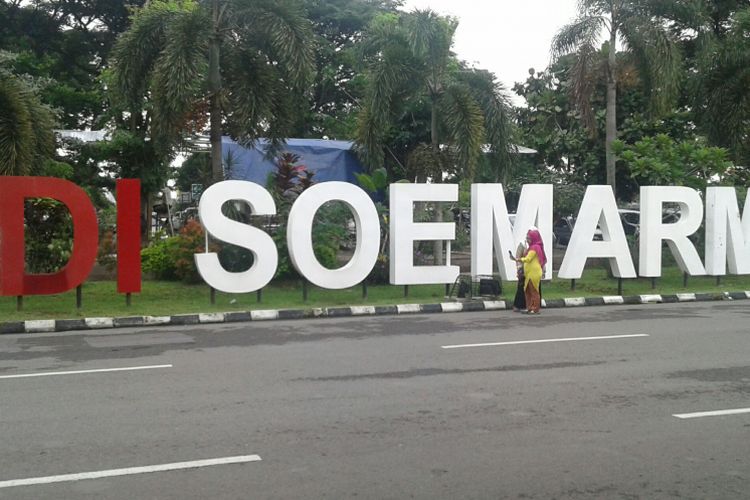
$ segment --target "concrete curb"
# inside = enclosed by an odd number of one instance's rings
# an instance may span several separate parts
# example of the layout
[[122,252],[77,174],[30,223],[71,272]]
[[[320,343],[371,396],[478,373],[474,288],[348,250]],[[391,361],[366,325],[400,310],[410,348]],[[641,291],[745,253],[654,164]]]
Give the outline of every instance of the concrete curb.
[[[168,316],[135,316],[111,318],[104,317],[56,320],[32,320],[0,323],[0,334],[14,334],[71,331],[133,327],[147,327],[171,325],[175,326],[260,321],[365,316],[376,316],[490,311],[511,309],[511,305],[503,301],[470,300],[462,302],[446,302],[434,304],[403,304],[388,306],[360,306],[302,309],[235,311],[223,313],[184,314]],[[542,300],[542,308],[573,308],[590,306],[696,302],[750,299],[750,291],[705,293],[653,294],[649,295],[584,297]]]

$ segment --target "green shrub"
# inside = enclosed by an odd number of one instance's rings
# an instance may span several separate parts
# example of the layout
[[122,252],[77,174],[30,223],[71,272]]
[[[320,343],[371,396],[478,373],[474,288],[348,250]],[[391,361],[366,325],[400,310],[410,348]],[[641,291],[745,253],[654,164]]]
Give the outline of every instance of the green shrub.
[[159,239],[155,240],[151,245],[141,250],[142,267],[143,271],[150,274],[155,278],[161,280],[174,280],[178,279],[175,266],[176,258],[175,258],[178,247],[178,237],[170,237],[172,238]]
[[[202,281],[196,267],[194,254],[205,252],[205,233],[201,224],[194,220],[190,220],[181,230],[177,238],[177,247],[175,253],[175,273],[178,278],[187,283],[199,283]],[[209,245],[208,252],[218,252],[220,248],[216,245]]]
[[334,269],[338,268],[337,255],[337,251],[329,245],[322,244],[318,244],[314,246],[314,253],[317,259],[321,265],[329,269]]
[[69,211],[65,205],[55,200],[48,198],[32,198],[25,201],[24,213],[26,229],[24,233],[25,237],[26,265],[27,271],[31,273],[52,273],[58,271],[66,265],[72,253],[73,239],[73,226]]
[[117,260],[116,255],[117,251],[113,233],[110,229],[106,231],[104,231],[100,239],[97,255],[97,260],[98,264],[106,269],[110,272],[114,270],[117,264]]
[[390,272],[389,267],[389,260],[387,255],[381,253],[379,254],[375,265],[367,279],[367,282],[371,284],[388,284]]

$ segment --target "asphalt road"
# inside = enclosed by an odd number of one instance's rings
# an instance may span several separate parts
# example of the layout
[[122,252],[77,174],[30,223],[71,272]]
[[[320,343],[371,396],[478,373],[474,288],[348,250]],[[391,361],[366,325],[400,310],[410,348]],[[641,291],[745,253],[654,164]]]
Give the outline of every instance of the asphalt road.
[[[674,417],[698,412],[750,408],[750,303],[730,302],[547,310],[537,317],[494,312],[254,323],[212,326],[1,336],[0,341],[0,499],[125,499],[512,498],[536,499],[667,498],[729,499],[750,498],[750,412],[691,418]],[[145,473],[145,468],[117,477],[75,480],[55,476],[247,456],[246,463],[213,465],[192,463],[188,469]],[[519,342],[584,337],[609,338],[449,348],[461,344]],[[58,374],[52,372],[139,368],[135,370]],[[55,483],[18,485],[20,479]]]

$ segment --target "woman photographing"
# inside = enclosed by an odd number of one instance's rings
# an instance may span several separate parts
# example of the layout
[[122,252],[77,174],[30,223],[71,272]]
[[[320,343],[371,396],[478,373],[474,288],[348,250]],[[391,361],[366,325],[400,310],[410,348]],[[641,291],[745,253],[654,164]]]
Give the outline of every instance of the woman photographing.
[[541,281],[543,274],[543,269],[546,264],[546,256],[542,239],[538,229],[530,229],[527,234],[526,240],[528,244],[528,248],[522,257],[516,258],[509,250],[509,255],[512,260],[523,263],[524,291],[526,306],[528,314],[539,314],[541,306]]

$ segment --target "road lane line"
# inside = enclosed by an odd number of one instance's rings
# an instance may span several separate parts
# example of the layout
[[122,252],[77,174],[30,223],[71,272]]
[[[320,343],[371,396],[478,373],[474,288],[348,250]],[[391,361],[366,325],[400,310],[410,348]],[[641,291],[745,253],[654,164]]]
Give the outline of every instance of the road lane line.
[[648,337],[648,334],[630,334],[628,335],[598,336],[566,338],[545,339],[518,341],[499,342],[489,343],[466,344],[456,345],[450,345],[440,346],[444,349],[453,349],[475,347],[504,346],[511,345],[544,343],[563,342],[577,341],[594,340],[603,340],[629,338],[642,337]]
[[191,461],[146,466],[115,469],[69,474],[0,481],[0,488],[8,488],[12,487],[75,481],[93,479],[149,473],[198,468],[219,465],[244,463],[261,461],[261,457],[257,455],[237,456]]
[[67,375],[111,372],[130,371],[154,369],[172,368],[173,364],[166,364],[164,365],[155,365],[130,367],[110,368],[102,369],[80,370],[69,371],[49,372],[31,373],[27,374],[5,375],[0,376],[0,379],[5,379],[28,378],[33,377],[56,376]]
[[732,409],[700,412],[680,414],[673,414],[674,417],[681,419],[687,419],[707,417],[718,416],[732,415],[750,413],[750,408],[741,408],[739,409]]

